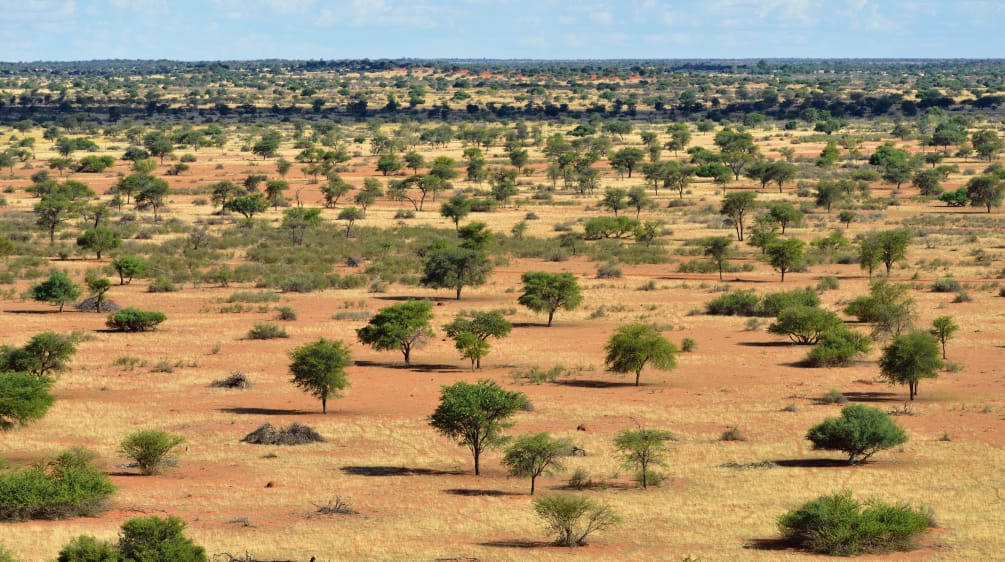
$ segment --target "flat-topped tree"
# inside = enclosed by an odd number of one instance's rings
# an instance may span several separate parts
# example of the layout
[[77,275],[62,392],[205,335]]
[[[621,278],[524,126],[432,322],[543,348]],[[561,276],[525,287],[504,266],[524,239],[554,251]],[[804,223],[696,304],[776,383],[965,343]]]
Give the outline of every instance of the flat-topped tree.
[[523,393],[504,390],[496,382],[489,380],[481,380],[474,384],[461,381],[441,389],[440,403],[428,420],[431,426],[446,437],[456,440],[458,444],[469,448],[473,457],[475,475],[480,475],[480,457],[483,452],[502,443],[501,431],[513,424],[508,419],[527,403],[527,398]]
[[412,300],[381,309],[365,326],[356,330],[360,343],[371,346],[376,350],[401,350],[406,367],[410,366],[411,350],[420,346],[434,334],[430,324],[433,318],[432,305],[429,301]]
[[80,286],[76,284],[71,280],[66,272],[58,270],[53,270],[48,279],[32,287],[31,292],[33,299],[37,301],[43,301],[53,305],[59,305],[59,312],[62,312],[66,303],[75,301],[82,293]]
[[345,368],[352,364],[350,351],[343,342],[321,338],[317,341],[299,347],[290,353],[291,362],[289,368],[292,375],[292,383],[321,400],[323,415],[327,412],[327,400],[331,397],[340,397],[339,392],[350,385],[346,377]]
[[635,373],[635,385],[639,387],[641,371],[648,365],[660,370],[669,371],[675,367],[677,348],[652,327],[646,324],[638,323],[620,326],[605,346],[605,366],[615,373]]
[[551,327],[554,313],[561,308],[567,310],[572,310],[578,307],[583,300],[577,280],[572,273],[551,273],[530,271],[522,274],[523,291],[518,300],[519,304],[523,305],[535,312],[546,312],[548,316],[547,326]]

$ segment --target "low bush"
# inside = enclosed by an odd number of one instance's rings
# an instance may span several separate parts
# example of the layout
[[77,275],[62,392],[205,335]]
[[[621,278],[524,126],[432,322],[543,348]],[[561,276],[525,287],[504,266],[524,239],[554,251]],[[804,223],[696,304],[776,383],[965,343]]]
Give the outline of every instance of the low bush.
[[294,308],[287,306],[283,306],[281,307],[276,307],[275,310],[277,313],[277,319],[283,321],[293,321],[297,320],[297,314]]
[[150,475],[157,474],[166,462],[167,455],[171,450],[185,442],[183,437],[158,430],[139,430],[127,436],[120,445],[120,452],[126,457],[132,460],[144,475]]
[[289,334],[281,327],[275,324],[263,323],[256,323],[253,328],[248,331],[246,338],[250,340],[261,340],[283,338],[288,338]]
[[104,511],[108,499],[115,489],[104,472],[93,466],[94,453],[81,448],[74,448],[64,452],[55,459],[47,462],[39,462],[29,468],[0,474],[0,521],[20,521],[32,519],[62,519],[81,516],[92,516]]
[[145,311],[130,307],[122,309],[109,315],[106,321],[106,326],[111,329],[118,331],[136,332],[156,329],[155,327],[166,320],[166,315],[160,312],[154,311]]
[[710,301],[705,304],[706,313],[712,315],[724,315],[753,316],[757,315],[760,308],[760,299],[753,290],[738,290],[728,292]]
[[161,275],[155,278],[148,286],[148,292],[152,293],[173,292],[178,290],[174,283],[166,276]]
[[122,532],[117,543],[100,541],[92,536],[83,535],[74,539],[60,551],[57,562],[167,561],[178,562],[207,562],[204,548],[196,545],[182,534],[186,524],[180,519],[175,517],[161,518],[152,516],[128,520],[122,526]]
[[838,278],[835,276],[823,276],[819,278],[818,283],[816,289],[821,292],[827,290],[836,290],[840,288],[840,284]]
[[545,522],[551,534],[556,535],[555,545],[569,547],[585,545],[587,537],[591,534],[616,524],[620,519],[610,508],[597,504],[584,496],[570,495],[552,495],[534,499],[534,510]]
[[278,445],[297,445],[315,442],[325,442],[324,438],[312,428],[295,422],[287,428],[276,428],[269,423],[265,423],[242,439],[242,442],[253,444]]
[[816,307],[820,304],[820,299],[816,292],[810,287],[786,291],[776,292],[767,294],[763,299],[759,315],[767,317],[775,317],[784,309],[795,306]]
[[596,275],[598,279],[602,279],[621,278],[623,275],[622,269],[612,262],[608,262],[598,266]]
[[938,293],[950,293],[960,291],[962,288],[959,282],[951,277],[947,277],[947,278],[935,280],[931,286],[931,291]]
[[823,332],[817,344],[808,354],[803,363],[808,367],[836,367],[849,365],[855,358],[868,352],[871,346],[869,338],[863,334],[843,326]]
[[696,341],[692,338],[686,337],[682,339],[681,347],[681,351],[686,352],[694,352],[697,346]]
[[244,373],[237,371],[228,376],[227,378],[214,381],[209,384],[209,387],[214,388],[243,389],[250,388],[252,384],[248,377]]
[[875,500],[862,503],[854,499],[848,490],[827,496],[822,496],[786,513],[779,518],[778,525],[785,538],[796,542],[810,551],[822,554],[847,556],[909,550],[914,547],[913,539],[929,527],[929,515],[904,504],[891,505]]

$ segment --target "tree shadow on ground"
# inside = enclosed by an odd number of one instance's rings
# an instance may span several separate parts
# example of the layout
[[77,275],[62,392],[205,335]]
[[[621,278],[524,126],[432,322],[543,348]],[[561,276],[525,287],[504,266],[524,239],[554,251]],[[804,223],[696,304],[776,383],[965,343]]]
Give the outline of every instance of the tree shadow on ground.
[[902,402],[901,398],[897,393],[891,392],[844,392],[843,395],[851,402]]
[[221,408],[217,410],[226,413],[246,415],[306,415],[312,413],[306,411],[290,409],[258,408],[260,407],[230,407],[228,408]]
[[796,550],[799,546],[799,542],[792,539],[782,538],[758,538],[747,541],[744,545],[745,549],[773,551]]
[[[634,382],[622,381],[608,381],[584,379],[558,379],[552,382],[558,385],[582,388],[591,388],[604,389],[611,388],[632,387],[636,386]],[[643,382],[639,387],[647,386]]]
[[401,476],[426,476],[457,475],[464,474],[460,471],[448,471],[400,466],[343,466],[340,470],[344,473],[352,475],[374,477]]
[[[41,310],[19,309],[5,309],[3,312],[10,314],[40,315],[56,314],[60,314],[60,310]],[[67,310],[64,312],[77,312],[74,310]]]
[[485,496],[492,497],[498,497],[521,496],[525,494],[519,493],[488,489],[470,489],[454,488],[443,490],[446,494],[469,497]]
[[515,539],[511,540],[501,540],[478,543],[481,546],[496,548],[521,548],[525,549],[550,547],[555,545],[554,542],[536,541],[522,540]]
[[793,468],[831,468],[852,467],[860,465],[865,463],[858,463],[858,465],[850,465],[847,460],[829,459],[782,459],[780,460],[772,460],[772,462],[780,467]]
[[452,373],[459,372],[465,369],[457,365],[449,364],[413,364],[407,367],[403,363],[393,362],[361,361],[355,361],[354,365],[360,367],[375,367],[400,370],[413,371],[420,373]]
[[514,328],[548,328],[547,324],[543,322],[542,323],[532,322],[519,322],[512,324]]
[[434,297],[424,296],[420,297],[404,295],[383,295],[381,296],[372,297],[376,300],[399,302],[416,301],[427,301],[436,303],[447,302],[458,302],[457,299],[450,297]]
[[739,342],[738,345],[748,347],[790,347],[798,345],[796,343],[788,341],[758,341],[754,342]]

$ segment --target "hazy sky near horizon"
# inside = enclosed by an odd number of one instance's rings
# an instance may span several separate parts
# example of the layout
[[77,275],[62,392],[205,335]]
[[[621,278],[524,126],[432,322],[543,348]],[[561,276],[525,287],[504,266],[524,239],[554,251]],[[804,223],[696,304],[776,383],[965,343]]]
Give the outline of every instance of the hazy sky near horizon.
[[7,0],[0,24],[0,61],[120,59],[229,60],[273,58],[296,59],[423,58],[609,59],[621,58],[1005,58],[1002,22],[1005,17],[1005,0],[392,0]]

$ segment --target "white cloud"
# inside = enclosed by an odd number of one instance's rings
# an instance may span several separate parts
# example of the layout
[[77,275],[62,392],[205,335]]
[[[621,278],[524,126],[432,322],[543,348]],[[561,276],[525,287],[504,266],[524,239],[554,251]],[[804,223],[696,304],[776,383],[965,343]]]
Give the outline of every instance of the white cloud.
[[608,11],[595,11],[590,14],[590,19],[595,23],[606,25],[610,25],[614,23],[614,16],[612,12]]
[[300,15],[312,12],[315,5],[315,0],[265,0],[265,4],[273,10],[283,15]]

